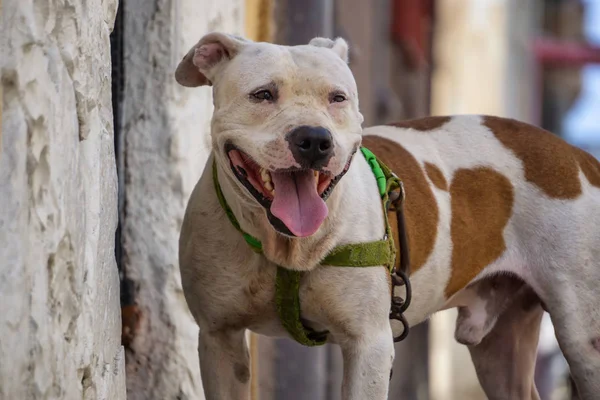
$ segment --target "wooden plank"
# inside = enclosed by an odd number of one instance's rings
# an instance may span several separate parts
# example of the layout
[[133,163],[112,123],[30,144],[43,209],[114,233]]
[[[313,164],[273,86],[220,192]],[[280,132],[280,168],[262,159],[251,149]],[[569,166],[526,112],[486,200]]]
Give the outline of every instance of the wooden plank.
[[247,38],[255,41],[272,42],[275,30],[275,26],[273,16],[273,0],[245,0],[245,33]]

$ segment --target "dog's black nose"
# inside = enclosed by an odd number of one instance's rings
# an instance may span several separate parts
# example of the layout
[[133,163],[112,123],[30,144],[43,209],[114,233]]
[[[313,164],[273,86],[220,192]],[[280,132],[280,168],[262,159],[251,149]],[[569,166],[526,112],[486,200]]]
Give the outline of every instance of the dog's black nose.
[[333,154],[333,142],[331,133],[326,129],[322,127],[300,126],[291,131],[286,137],[289,143],[290,149],[296,161],[304,168],[318,169],[324,166],[326,166]]

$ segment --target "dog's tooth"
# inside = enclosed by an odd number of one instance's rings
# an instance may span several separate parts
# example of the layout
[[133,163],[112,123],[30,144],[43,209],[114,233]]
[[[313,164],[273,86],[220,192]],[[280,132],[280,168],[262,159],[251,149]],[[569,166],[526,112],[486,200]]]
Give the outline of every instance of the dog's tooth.
[[319,181],[319,173],[318,171],[314,171],[314,176],[316,185],[318,185]]
[[269,191],[273,191],[273,186],[272,182],[268,181],[264,182],[264,187]]
[[268,170],[264,169],[261,168],[260,172],[261,178],[265,183],[267,182],[271,182],[271,176]]

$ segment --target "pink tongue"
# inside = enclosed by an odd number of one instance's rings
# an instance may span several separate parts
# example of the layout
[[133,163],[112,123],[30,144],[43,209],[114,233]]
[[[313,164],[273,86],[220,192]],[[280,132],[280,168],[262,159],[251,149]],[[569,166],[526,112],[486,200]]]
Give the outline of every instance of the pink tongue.
[[317,192],[313,171],[304,171],[291,173],[279,172],[271,172],[271,174],[275,189],[275,195],[270,209],[272,214],[281,220],[286,226],[295,236],[302,237],[309,236],[315,233],[319,228],[328,214],[328,208]]

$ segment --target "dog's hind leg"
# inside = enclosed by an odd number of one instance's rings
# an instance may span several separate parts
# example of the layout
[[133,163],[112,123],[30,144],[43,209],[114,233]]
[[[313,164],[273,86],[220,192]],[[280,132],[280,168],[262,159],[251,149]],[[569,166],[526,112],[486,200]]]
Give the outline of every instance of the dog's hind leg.
[[569,273],[568,277],[561,279],[558,272],[552,275],[558,278],[554,282],[554,290],[548,290],[548,296],[544,301],[552,320],[559,345],[568,362],[571,371],[571,375],[577,387],[580,400],[596,400],[600,398],[600,265],[589,266],[591,268],[571,269],[570,271],[565,268],[563,273]]
[[245,338],[245,330],[210,332],[201,330],[199,336],[199,353],[201,374],[206,400],[243,399],[249,399],[249,383],[250,379],[249,356]]
[[502,309],[498,319],[486,335],[479,343],[469,347],[479,381],[487,396],[491,400],[538,400],[539,396],[535,387],[534,380],[535,364],[540,325],[543,312],[539,299],[532,289],[527,286],[520,284],[516,292],[511,295],[512,301]]

